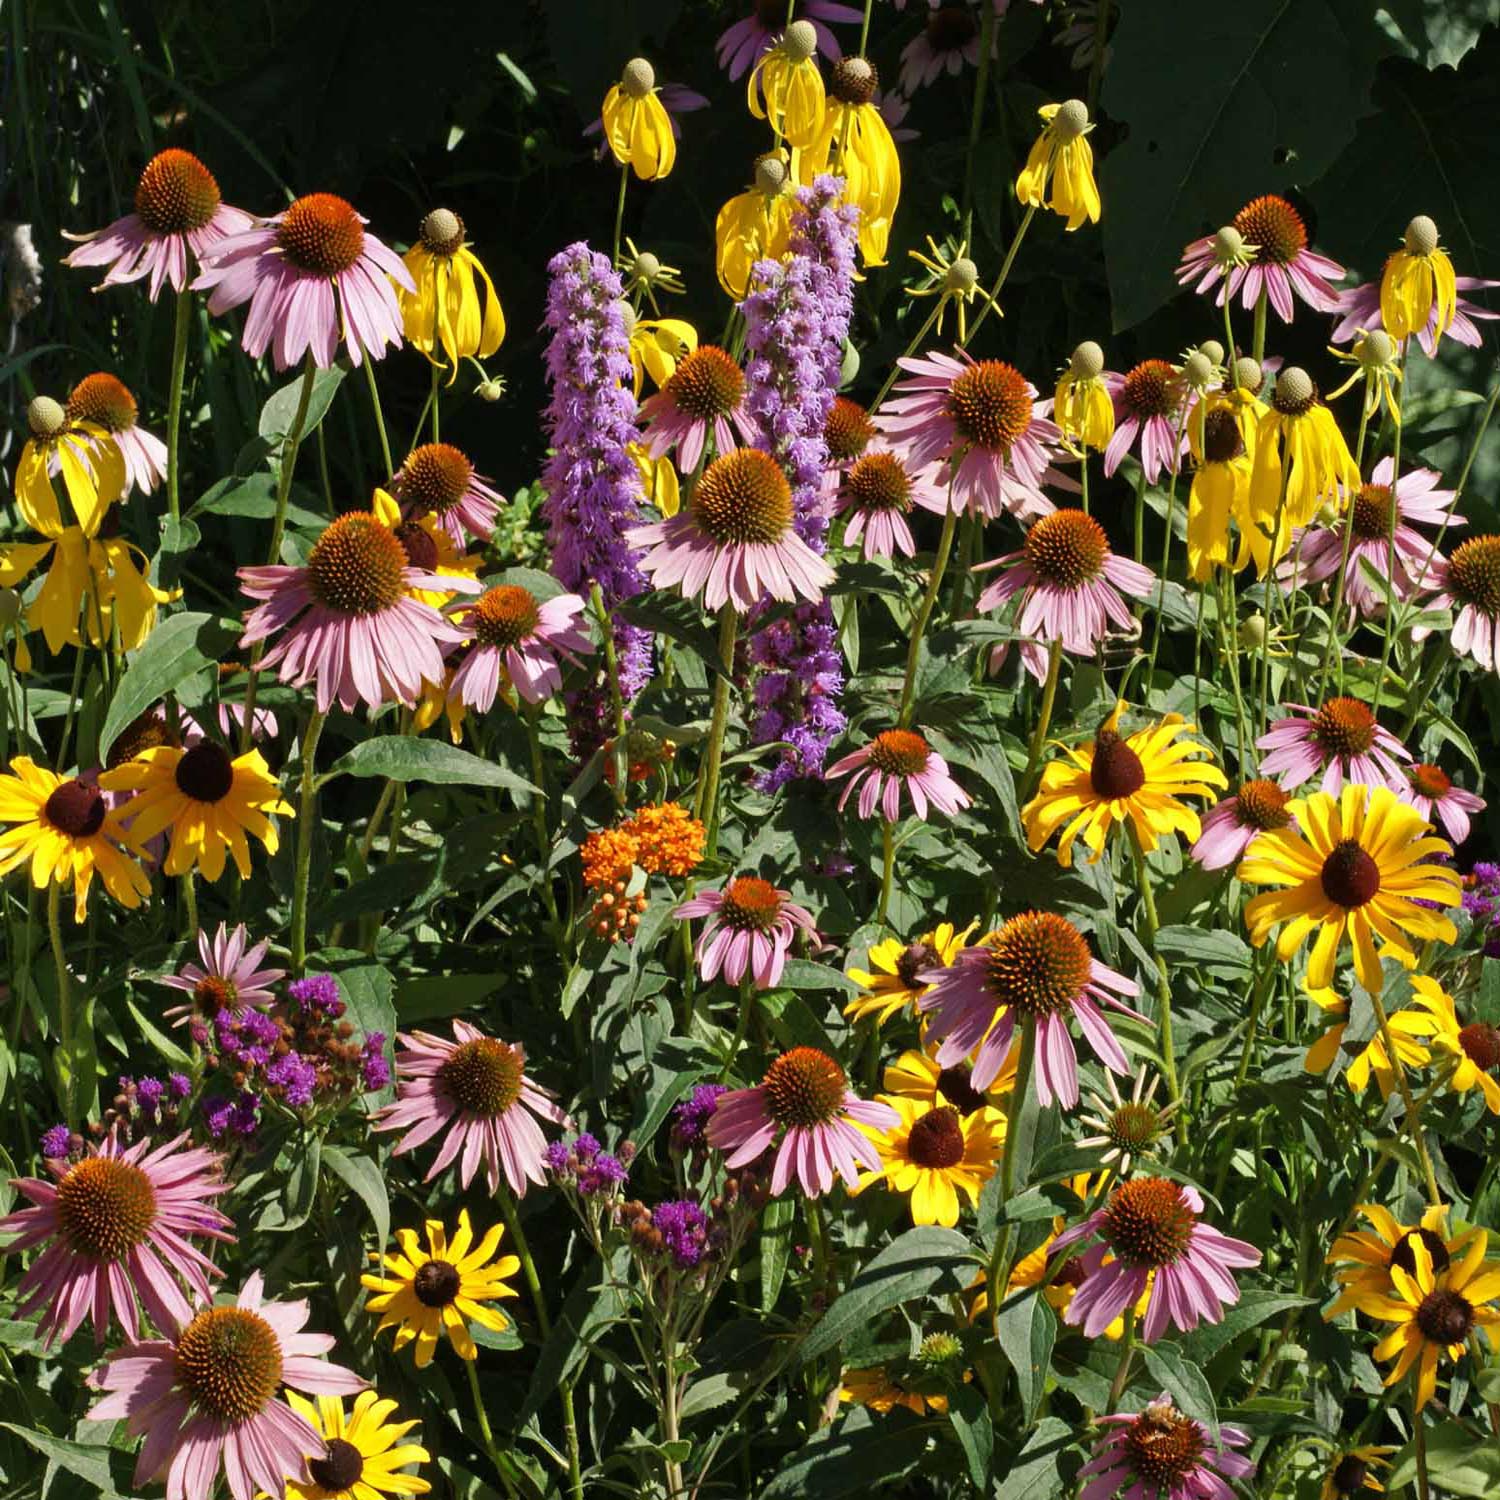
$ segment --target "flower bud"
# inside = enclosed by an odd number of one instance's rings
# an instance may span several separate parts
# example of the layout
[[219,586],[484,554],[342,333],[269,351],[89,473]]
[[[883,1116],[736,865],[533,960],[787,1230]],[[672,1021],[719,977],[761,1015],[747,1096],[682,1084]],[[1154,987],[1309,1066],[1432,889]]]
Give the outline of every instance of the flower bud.
[[505,385],[503,379],[499,377],[492,377],[482,382],[476,389],[476,394],[483,400],[491,403],[498,402],[504,395]]
[[962,295],[972,292],[978,282],[979,276],[978,269],[973,260],[962,255],[951,262],[945,274],[944,287],[947,292]]
[[786,162],[778,153],[772,152],[764,155],[757,159],[754,170],[754,187],[768,197],[779,193],[786,183],[788,174]]
[[1218,366],[1223,364],[1225,357],[1225,348],[1216,340],[1210,339],[1202,342],[1198,347],[1198,352],[1202,353],[1213,365]]
[[1215,257],[1222,262],[1236,260],[1244,251],[1244,238],[1238,229],[1231,225],[1225,225],[1214,236],[1213,246]]
[[1255,393],[1259,392],[1265,379],[1260,363],[1250,356],[1243,356],[1235,361],[1233,372],[1233,380],[1235,387]]
[[1378,369],[1387,365],[1392,361],[1395,351],[1394,342],[1384,330],[1377,329],[1366,332],[1354,343],[1353,352],[1361,365],[1369,369]]
[[638,320],[638,316],[634,307],[628,300],[618,299],[615,304],[620,316],[624,331],[627,338],[633,333]]
[[1070,358],[1070,371],[1077,380],[1091,380],[1098,376],[1104,368],[1104,355],[1101,347],[1096,341],[1086,340],[1076,346]]
[[1240,624],[1237,633],[1237,638],[1240,645],[1245,651],[1258,651],[1264,648],[1267,638],[1267,624],[1265,616],[1257,611]]
[[1196,350],[1187,357],[1182,367],[1183,378],[1193,387],[1200,390],[1206,388],[1213,379],[1215,367],[1210,358],[1201,350]]
[[661,273],[661,262],[653,252],[642,251],[636,257],[631,270],[634,277],[644,283],[652,283]]

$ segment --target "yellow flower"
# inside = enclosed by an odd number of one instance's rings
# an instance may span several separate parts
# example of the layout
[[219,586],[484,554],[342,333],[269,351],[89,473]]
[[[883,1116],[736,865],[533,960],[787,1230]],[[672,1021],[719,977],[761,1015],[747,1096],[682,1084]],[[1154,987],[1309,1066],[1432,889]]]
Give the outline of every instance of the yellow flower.
[[96,869],[109,893],[124,907],[135,909],[150,892],[150,880],[132,855],[141,853],[138,837],[123,827],[117,814],[108,811],[98,788],[76,779],[67,779],[23,756],[12,760],[9,774],[0,776],[0,822],[15,824],[0,835],[0,877],[29,862],[33,885],[39,890],[73,881],[76,922],[86,919],[88,893]]
[[388,1419],[396,1413],[397,1402],[379,1398],[373,1390],[360,1391],[347,1415],[341,1397],[320,1394],[314,1400],[288,1389],[287,1402],[326,1441],[327,1456],[308,1458],[308,1480],[287,1476],[286,1493],[290,1500],[378,1500],[387,1495],[422,1495],[432,1490],[429,1480],[402,1470],[430,1461],[430,1453],[418,1443],[401,1442],[419,1424],[415,1420],[391,1423]]
[[1369,1296],[1387,1296],[1394,1290],[1390,1267],[1401,1266],[1409,1273],[1414,1269],[1414,1243],[1424,1244],[1437,1271],[1446,1270],[1452,1260],[1458,1258],[1481,1230],[1472,1228],[1450,1239],[1444,1237],[1447,1210],[1442,1207],[1427,1207],[1417,1225],[1400,1224],[1389,1211],[1379,1204],[1361,1204],[1357,1211],[1370,1228],[1352,1230],[1336,1238],[1325,1263],[1336,1268],[1333,1278],[1340,1292],[1322,1316],[1331,1321]]
[[629,335],[629,353],[632,365],[634,394],[639,398],[645,377],[648,373],[659,390],[675,372],[678,361],[698,348],[698,334],[691,324],[679,319],[639,319],[628,304],[624,304]]
[[898,1123],[888,1128],[861,1127],[879,1152],[881,1167],[861,1174],[856,1192],[882,1179],[892,1191],[909,1194],[913,1224],[957,1225],[961,1192],[976,1208],[984,1183],[992,1176],[1002,1148],[1004,1129],[997,1130],[982,1109],[966,1115],[947,1103],[931,1110],[902,1095],[886,1095],[879,1100],[898,1113]]
[[1410,221],[1405,232],[1403,249],[1390,256],[1383,271],[1380,290],[1381,317],[1386,332],[1398,341],[1425,330],[1435,302],[1437,314],[1433,337],[1441,336],[1453,322],[1457,299],[1455,273],[1447,254],[1440,248],[1437,227],[1429,217],[1421,214]]
[[1047,207],[1066,220],[1066,230],[1074,231],[1086,220],[1097,223],[1101,215],[1101,202],[1093,174],[1093,155],[1086,135],[1093,129],[1085,102],[1073,98],[1060,105],[1051,103],[1038,109],[1045,126],[1030,151],[1025,167],[1017,178],[1016,190],[1019,201],[1031,207]]
[[50,397],[38,396],[29,403],[27,415],[32,436],[24,446],[16,468],[14,486],[18,509],[28,526],[48,537],[58,537],[65,528],[51,476],[54,469],[60,474],[79,527],[87,537],[97,536],[106,511],[123,493],[127,477],[124,459],[113,437],[98,422],[69,422],[64,407]]
[[[1332,989],[1308,989],[1309,996],[1334,1023],[1306,1052],[1304,1070],[1312,1074],[1326,1073],[1343,1046],[1349,1007]],[[1404,1068],[1422,1067],[1430,1061],[1430,1054],[1422,1039],[1433,1035],[1439,1029],[1435,1018],[1403,1009],[1387,1016],[1398,1059]],[[1388,1098],[1396,1085],[1396,1076],[1381,1036],[1378,1030],[1349,1062],[1344,1076],[1355,1094],[1362,1094],[1373,1076],[1383,1099]]]
[[935,295],[939,297],[934,327],[940,335],[949,304],[956,306],[960,345],[967,340],[967,310],[976,299],[994,306],[994,310],[1002,316],[998,304],[992,304],[989,295],[980,288],[978,268],[967,252],[967,241],[961,242],[951,258],[928,236],[929,256],[915,250],[908,250],[908,256],[926,268],[929,274],[922,286],[903,288],[907,297],[920,298]]
[[944,1415],[948,1409],[948,1397],[939,1393],[924,1393],[901,1384],[882,1366],[845,1370],[839,1392],[839,1402],[854,1402],[883,1415],[900,1406],[919,1416],[925,1416],[929,1410]]
[[780,259],[789,249],[792,210],[795,204],[792,162],[781,152],[771,152],[757,159],[754,171],[754,184],[750,190],[727,201],[716,218],[716,269],[721,288],[735,301],[743,300],[747,292],[751,270],[758,259]]
[[445,715],[451,740],[456,746],[463,741],[467,709],[459,696],[448,696],[456,668],[445,669],[443,683],[435,684],[423,679],[421,693],[413,711],[412,727],[415,733],[423,734]]
[[1186,534],[1190,576],[1199,583],[1208,579],[1214,566],[1229,563],[1231,521],[1240,525],[1242,554],[1235,567],[1241,567],[1249,560],[1250,486],[1258,421],[1266,409],[1252,392],[1238,388],[1206,395],[1195,404],[1186,423],[1190,447],[1196,465],[1190,491]]
[[1201,835],[1199,815],[1180,799],[1188,795],[1215,800],[1214,788],[1227,788],[1227,777],[1217,766],[1194,758],[1210,754],[1206,747],[1186,736],[1194,727],[1174,713],[1126,738],[1119,735],[1118,724],[1125,705],[1121,700],[1087,748],[1064,748],[1065,760],[1054,761],[1045,768],[1037,794],[1022,812],[1030,849],[1037,852],[1062,827],[1057,859],[1062,867],[1071,866],[1074,841],[1081,836],[1090,853],[1090,864],[1098,860],[1112,826],[1128,819],[1144,850],[1155,850],[1161,837],[1180,831],[1191,842]]
[[223,873],[228,852],[243,879],[252,874],[247,834],[253,834],[273,856],[279,847],[277,831],[267,814],[294,815],[292,807],[281,799],[279,786],[258,749],[233,758],[219,745],[205,738],[189,749],[166,745],[148,748],[131,761],[101,775],[98,783],[107,790],[135,792],[116,814],[129,825],[132,838],[141,843],[168,829],[172,837],[162,869],[169,876],[185,874],[196,866],[209,881],[217,881]]
[[972,1085],[970,1063],[964,1062],[945,1068],[939,1066],[935,1058],[936,1047],[924,1038],[923,1050],[908,1049],[884,1069],[883,1086],[886,1093],[907,1098],[928,1109],[949,1105],[964,1115],[981,1113],[992,1127],[1003,1134],[1006,1116],[1002,1107],[1005,1094],[1014,1088],[1020,1045],[1013,1046],[1002,1065],[1001,1072],[987,1090],[976,1090]]
[[611,87],[604,100],[602,114],[605,136],[616,161],[632,168],[639,180],[650,181],[666,178],[675,164],[676,142],[671,120],[656,91],[654,69],[646,59],[637,57],[626,64],[619,83]]
[[1258,895],[1247,903],[1244,915],[1254,947],[1263,945],[1275,926],[1282,924],[1275,952],[1286,963],[1316,931],[1307,971],[1309,989],[1325,989],[1332,986],[1338,952],[1347,932],[1353,946],[1355,974],[1366,990],[1378,996],[1383,986],[1380,956],[1391,956],[1410,968],[1417,963],[1410,941],[1456,941],[1457,930],[1449,919],[1418,901],[1450,907],[1459,905],[1461,882],[1456,871],[1427,861],[1433,856],[1451,856],[1451,845],[1429,834],[1432,826],[1388,788],[1345,785],[1338,800],[1322,791],[1286,804],[1296,826],[1261,832],[1250,844],[1236,874],[1243,883],[1287,887]]
[[642,297],[658,314],[657,291],[679,295],[687,292],[679,268],[663,263],[655,253],[638,249],[628,234],[624,239],[624,250],[616,255],[615,265],[621,274],[624,297],[635,299],[635,305],[640,306]]
[[[403,521],[400,505],[386,490],[375,488],[370,511],[392,531],[401,545],[410,566],[437,575],[469,580],[477,579],[485,567],[483,553],[462,554],[447,529],[438,523],[436,514],[414,515]],[[412,588],[407,591],[411,597],[439,610],[453,599],[458,591]]]
[[972,923],[961,934],[952,923],[944,922],[909,946],[896,938],[886,938],[869,949],[868,960],[874,972],[858,969],[848,969],[848,977],[863,987],[865,993],[850,1000],[843,1014],[858,1019],[874,1014],[880,1026],[898,1011],[914,1004],[931,987],[918,981],[917,974],[922,969],[950,966],[967,945],[967,941],[977,925]]
[[816,58],[817,34],[811,22],[802,19],[790,23],[780,41],[761,54],[747,77],[747,104],[753,117],[767,120],[776,134],[794,147],[811,148],[817,142],[823,126],[826,103],[825,90]]
[[676,515],[680,507],[680,488],[676,469],[669,456],[654,460],[642,444],[630,443],[626,448],[640,475],[644,498],[665,517]]
[[1358,1301],[1359,1309],[1374,1318],[1398,1324],[1373,1350],[1376,1360],[1397,1360],[1384,1385],[1394,1385],[1416,1366],[1416,1410],[1420,1413],[1435,1393],[1437,1364],[1442,1353],[1454,1362],[1463,1357],[1470,1334],[1480,1332],[1493,1343],[1492,1329],[1500,1322],[1500,1312],[1488,1305],[1500,1294],[1500,1267],[1486,1264],[1487,1234],[1479,1229],[1461,1259],[1439,1271],[1425,1242],[1419,1238],[1410,1241],[1414,1268],[1409,1272],[1400,1264],[1391,1264],[1392,1295],[1369,1295]]
[[500,347],[506,332],[503,310],[491,278],[477,257],[466,246],[462,219],[448,208],[431,210],[422,221],[418,240],[402,258],[417,287],[414,293],[397,286],[405,338],[435,363],[439,346],[450,366],[448,384],[456,379],[461,357],[487,358]]
[[830,94],[819,133],[801,160],[801,180],[808,185],[820,174],[832,174],[845,179],[844,201],[859,208],[858,236],[861,256],[867,266],[885,265],[889,237],[901,190],[901,166],[894,138],[872,99],[879,85],[875,68],[864,58],[850,55],[834,65]]
[[1115,431],[1115,416],[1113,400],[1103,379],[1104,355],[1099,343],[1089,340],[1078,344],[1056,386],[1054,409],[1054,419],[1064,436],[1084,448],[1103,451]]
[[963,1368],[963,1342],[952,1332],[937,1332],[924,1338],[915,1354],[882,1366],[848,1370],[843,1373],[839,1395],[840,1402],[858,1402],[883,1415],[900,1405],[921,1417],[929,1411],[939,1414],[948,1412],[949,1392],[958,1389],[960,1377],[965,1384],[973,1380],[973,1371]]
[[1388,1469],[1391,1464],[1386,1456],[1395,1451],[1391,1445],[1364,1445],[1341,1452],[1329,1466],[1320,1489],[1319,1500],[1347,1500],[1363,1487],[1382,1493],[1384,1487],[1374,1475],[1374,1468]]
[[1362,414],[1365,421],[1376,416],[1383,405],[1398,428],[1402,422],[1401,403],[1397,398],[1396,387],[1403,375],[1395,344],[1390,336],[1382,330],[1360,330],[1349,352],[1328,345],[1328,352],[1338,361],[1354,365],[1348,381],[1329,393],[1330,400],[1339,398],[1358,381],[1366,386]]
[[1434,1022],[1433,1051],[1442,1058],[1446,1071],[1445,1085],[1454,1092],[1465,1093],[1478,1086],[1491,1113],[1500,1114],[1500,1083],[1493,1073],[1500,1060],[1500,1029],[1480,1020],[1461,1026],[1453,999],[1432,977],[1417,975],[1412,978],[1415,1002],[1430,1013]]

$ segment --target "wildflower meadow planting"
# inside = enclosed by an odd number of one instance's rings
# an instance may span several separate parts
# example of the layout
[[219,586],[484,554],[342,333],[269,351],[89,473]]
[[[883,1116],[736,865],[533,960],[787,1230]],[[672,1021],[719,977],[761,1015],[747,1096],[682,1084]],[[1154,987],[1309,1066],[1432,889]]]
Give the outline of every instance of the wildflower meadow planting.
[[1500,0],[1240,0],[511,0],[490,6],[17,0],[0,7],[0,941],[0,1500],[368,1500],[427,1495],[464,1499],[1343,1500],[1500,1494],[1500,764],[1500,136]]

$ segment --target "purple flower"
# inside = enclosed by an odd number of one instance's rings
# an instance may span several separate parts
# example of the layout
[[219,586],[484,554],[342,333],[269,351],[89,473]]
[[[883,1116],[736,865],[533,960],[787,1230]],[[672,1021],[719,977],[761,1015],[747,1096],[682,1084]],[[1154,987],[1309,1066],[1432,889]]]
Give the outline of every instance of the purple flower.
[[558,1176],[568,1172],[569,1161],[569,1147],[565,1140],[558,1140],[549,1144],[543,1153],[543,1162],[547,1169]]
[[577,1178],[579,1192],[586,1197],[607,1194],[627,1181],[628,1171],[615,1155],[601,1152],[580,1165]]
[[304,1015],[316,1011],[330,1019],[337,1019],[344,1014],[345,1006],[340,994],[337,982],[332,975],[312,975],[293,981],[288,986],[288,995],[300,1008]]
[[675,1106],[672,1134],[675,1143],[683,1147],[696,1145],[701,1141],[708,1121],[714,1111],[718,1098],[729,1090],[726,1085],[711,1083],[696,1085],[690,1095]]
[[192,1084],[188,1076],[179,1072],[174,1072],[168,1074],[167,1083],[168,1089],[175,1099],[181,1100],[187,1098],[192,1090]]
[[317,1080],[316,1068],[297,1052],[289,1052],[274,1059],[266,1069],[266,1079],[269,1084],[282,1090],[284,1102],[291,1108],[303,1108],[312,1102]]
[[579,1159],[586,1162],[596,1157],[601,1149],[600,1143],[592,1134],[585,1132],[578,1134],[573,1143],[573,1150]]
[[246,1137],[252,1136],[258,1127],[260,1100],[259,1095],[243,1090],[235,1100],[219,1096],[213,1096],[205,1100],[203,1106],[204,1122],[210,1136],[216,1140],[230,1133]]
[[693,1200],[673,1200],[660,1205],[652,1211],[652,1224],[661,1236],[664,1248],[679,1269],[690,1269],[700,1264],[708,1250],[707,1219],[700,1205]]
[[67,1158],[70,1149],[71,1133],[68,1126],[64,1124],[57,1124],[45,1131],[42,1136],[39,1145],[40,1153],[44,1159],[54,1160]]
[[367,1091],[378,1091],[388,1086],[390,1079],[390,1066],[385,1054],[387,1035],[380,1031],[373,1031],[366,1034],[361,1053],[361,1069],[364,1086]]

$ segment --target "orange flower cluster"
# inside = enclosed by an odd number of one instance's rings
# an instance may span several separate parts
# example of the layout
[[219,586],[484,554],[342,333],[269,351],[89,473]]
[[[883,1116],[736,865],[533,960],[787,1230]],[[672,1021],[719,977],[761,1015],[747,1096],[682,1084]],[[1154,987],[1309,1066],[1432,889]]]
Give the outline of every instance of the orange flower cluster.
[[585,888],[597,893],[588,921],[600,937],[630,938],[648,904],[644,892],[629,898],[627,891],[633,865],[638,865],[648,874],[687,875],[701,860],[706,836],[704,826],[676,802],[645,807],[614,829],[597,830],[586,838],[580,849]]
[[702,859],[705,840],[704,825],[693,817],[678,803],[668,802],[643,808],[622,826],[621,831],[632,833],[637,843],[636,862],[649,873],[683,876],[691,872]]

